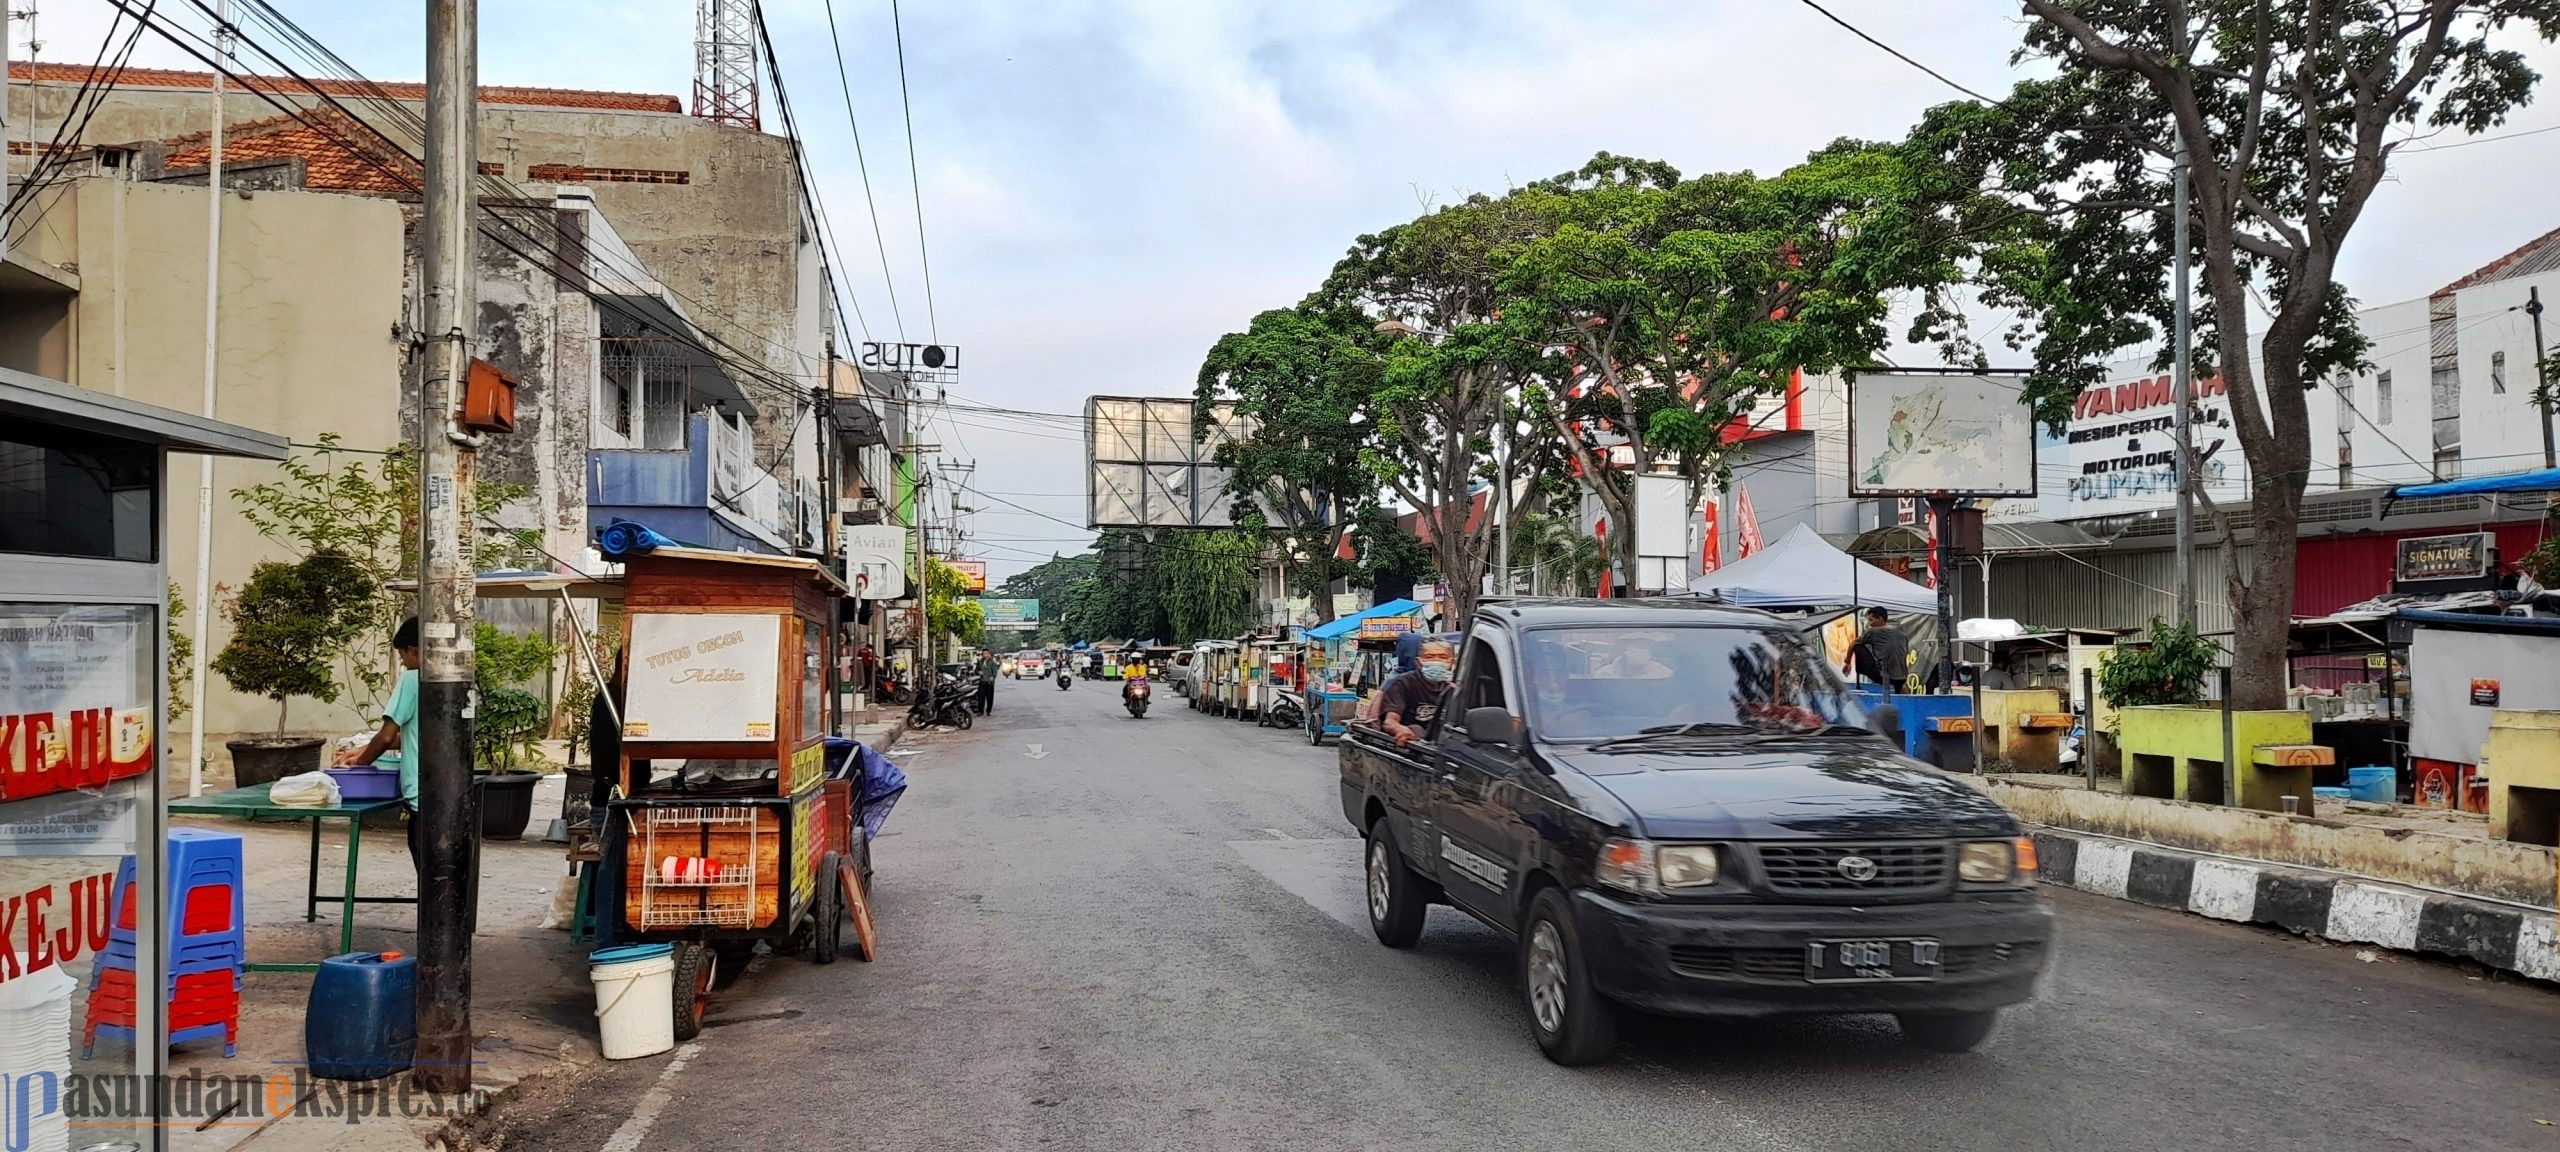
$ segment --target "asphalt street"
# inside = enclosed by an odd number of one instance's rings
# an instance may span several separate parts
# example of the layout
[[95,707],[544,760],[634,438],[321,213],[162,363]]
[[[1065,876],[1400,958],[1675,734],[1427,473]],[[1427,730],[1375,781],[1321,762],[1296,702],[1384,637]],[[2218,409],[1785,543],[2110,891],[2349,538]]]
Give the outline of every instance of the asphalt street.
[[666,1057],[612,1065],[509,1112],[507,1147],[562,1152],[716,1149],[1256,1149],[1719,1148],[1881,1152],[1917,1149],[2559,1149],[2560,993],[2430,962],[2365,952],[2056,889],[2059,955],[2047,989],[1979,1053],[1941,1057],[1909,1047],[1882,1017],[1737,1024],[1637,1021],[1617,1063],[1578,1071],[1546,1063],[1529,1038],[1506,942],[1458,913],[1435,907],[1422,947],[1408,954],[1378,946],[1362,918],[1358,845],[1336,802],[1334,754],[1295,735],[1189,712],[1168,690],[1143,721],[1118,709],[1114,684],[1007,683],[973,732],[912,735],[900,745],[912,786],[876,849],[883,956],[873,964],[766,957],[714,1006],[712,1024],[673,1075]]

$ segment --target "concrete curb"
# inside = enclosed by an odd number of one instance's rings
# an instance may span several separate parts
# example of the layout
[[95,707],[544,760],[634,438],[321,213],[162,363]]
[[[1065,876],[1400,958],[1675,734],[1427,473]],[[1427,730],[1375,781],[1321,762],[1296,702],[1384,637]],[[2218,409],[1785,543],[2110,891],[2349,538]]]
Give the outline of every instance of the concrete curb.
[[2323,873],[2201,855],[2067,830],[2035,827],[2040,881],[2097,894],[2239,923],[2266,924],[2316,938],[2473,960],[2490,968],[2547,981],[2560,981],[2560,923],[2554,914]]

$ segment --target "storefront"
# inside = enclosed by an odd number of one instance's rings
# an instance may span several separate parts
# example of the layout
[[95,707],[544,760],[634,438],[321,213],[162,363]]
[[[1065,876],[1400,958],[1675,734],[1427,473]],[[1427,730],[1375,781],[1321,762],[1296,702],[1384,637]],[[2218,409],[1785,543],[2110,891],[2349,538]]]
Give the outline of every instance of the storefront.
[[281,461],[287,448],[280,438],[0,368],[0,1126],[9,1148],[116,1146],[165,1148],[164,1093],[146,1090],[166,1068],[170,1024],[160,990],[168,980],[165,816],[166,625],[163,491],[167,461],[178,452]]

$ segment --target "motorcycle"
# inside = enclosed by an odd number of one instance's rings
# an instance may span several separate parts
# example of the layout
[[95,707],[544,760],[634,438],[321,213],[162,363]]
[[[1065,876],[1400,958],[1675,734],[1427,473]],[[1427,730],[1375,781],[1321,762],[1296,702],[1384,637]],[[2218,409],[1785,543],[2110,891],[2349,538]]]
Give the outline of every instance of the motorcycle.
[[1061,691],[1069,690],[1072,683],[1072,675],[1067,671],[1061,670],[1056,678],[1057,686]]
[[914,693],[910,684],[896,673],[885,669],[879,675],[879,699],[894,706],[914,703]]
[[1123,703],[1133,718],[1143,718],[1149,703],[1151,694],[1150,685],[1143,677],[1124,682]]
[[1273,688],[1270,702],[1263,710],[1257,722],[1265,726],[1292,728],[1304,727],[1305,722],[1304,702],[1295,690],[1284,688]]
[[963,730],[971,729],[976,714],[974,708],[975,688],[951,673],[941,673],[936,682],[911,708],[908,716],[909,728],[920,728],[945,723]]

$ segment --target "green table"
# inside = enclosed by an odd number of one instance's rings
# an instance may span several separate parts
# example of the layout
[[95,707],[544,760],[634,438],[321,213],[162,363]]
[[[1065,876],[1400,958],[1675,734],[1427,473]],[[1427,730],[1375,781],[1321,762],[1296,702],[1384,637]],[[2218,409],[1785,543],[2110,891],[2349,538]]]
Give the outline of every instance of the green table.
[[[253,785],[169,803],[169,813],[249,819],[261,818],[303,820],[311,822],[309,867],[306,876],[306,922],[314,922],[320,901],[317,884],[322,824],[331,820],[345,820],[349,828],[343,892],[338,901],[341,906],[340,954],[353,952],[353,916],[357,903],[417,904],[416,897],[359,896],[357,890],[363,820],[367,814],[401,804],[397,798],[344,802],[327,808],[280,806],[270,802],[268,785]],[[245,966],[254,971],[316,972],[317,963],[250,963]]]

